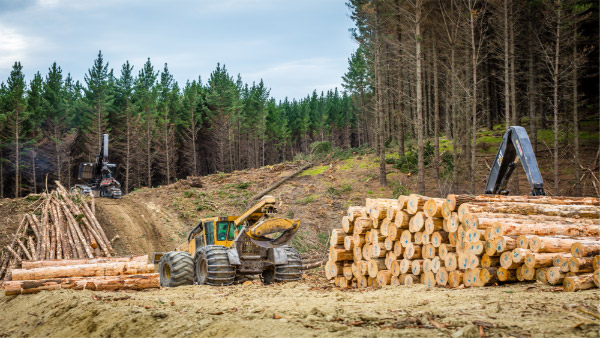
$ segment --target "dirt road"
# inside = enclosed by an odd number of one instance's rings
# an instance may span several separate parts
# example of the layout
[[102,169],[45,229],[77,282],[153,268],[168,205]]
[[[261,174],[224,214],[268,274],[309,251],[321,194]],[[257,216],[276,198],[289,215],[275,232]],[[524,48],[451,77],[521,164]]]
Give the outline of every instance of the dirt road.
[[310,277],[307,281],[267,286],[255,284],[224,287],[192,286],[143,292],[100,292],[61,290],[30,295],[5,297],[0,295],[0,336],[42,336],[65,337],[83,336],[102,337],[176,336],[213,337],[315,337],[319,336],[362,337],[481,337],[481,331],[488,337],[598,337],[600,321],[586,313],[598,314],[600,290],[571,293],[559,292],[546,285],[534,284],[453,290],[437,288],[430,290],[421,285],[397,288],[388,287],[376,290],[356,291],[341,291],[331,288],[322,278]]

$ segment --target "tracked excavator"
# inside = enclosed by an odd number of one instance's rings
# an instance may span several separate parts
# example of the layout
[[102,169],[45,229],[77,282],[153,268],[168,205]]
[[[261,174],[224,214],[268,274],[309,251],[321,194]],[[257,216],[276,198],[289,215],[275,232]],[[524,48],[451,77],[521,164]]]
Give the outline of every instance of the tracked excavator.
[[78,183],[71,188],[72,192],[77,192],[86,195],[92,194],[95,197],[102,197],[119,199],[122,195],[121,186],[119,182],[114,178],[114,173],[116,169],[116,164],[108,163],[108,134],[103,134],[100,150],[94,163],[80,163],[78,174]]
[[300,220],[284,218],[277,215],[276,199],[272,196],[264,196],[261,200],[239,216],[214,217],[202,219],[188,234],[186,243],[176,251],[152,253],[152,261],[158,265],[161,286],[170,287],[195,284],[228,285],[246,275],[259,275],[264,284],[300,280],[302,273],[302,262],[298,251],[287,244],[292,240],[300,225]]

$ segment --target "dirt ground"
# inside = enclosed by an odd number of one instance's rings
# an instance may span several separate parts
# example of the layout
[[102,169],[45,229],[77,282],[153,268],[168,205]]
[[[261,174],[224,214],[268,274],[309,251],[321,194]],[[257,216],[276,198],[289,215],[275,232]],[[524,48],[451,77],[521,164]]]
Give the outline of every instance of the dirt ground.
[[536,283],[454,290],[439,288],[427,289],[422,285],[407,287],[341,291],[333,288],[321,277],[311,275],[301,282],[263,286],[259,282],[225,287],[193,286],[138,292],[102,292],[59,290],[19,296],[0,296],[0,336],[22,337],[31,336],[66,337],[86,336],[95,337],[139,337],[143,336],[164,337],[321,337],[326,336],[357,337],[598,337],[600,332],[598,313],[600,302],[600,290],[566,293],[549,286]]

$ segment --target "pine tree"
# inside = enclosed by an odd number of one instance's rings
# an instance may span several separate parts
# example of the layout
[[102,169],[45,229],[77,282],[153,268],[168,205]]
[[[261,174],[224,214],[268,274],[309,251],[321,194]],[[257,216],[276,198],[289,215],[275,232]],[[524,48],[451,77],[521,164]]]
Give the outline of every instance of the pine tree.
[[155,72],[149,57],[140,71],[136,80],[135,91],[134,95],[136,107],[141,116],[141,122],[144,124],[143,149],[145,159],[146,181],[147,186],[152,186],[153,164],[154,157],[153,144],[155,135],[156,113],[156,102],[158,94],[156,86],[156,82],[159,72]]
[[27,133],[26,124],[28,116],[26,109],[27,108],[25,76],[23,72],[23,68],[20,62],[15,62],[10,73],[5,90],[4,110],[7,120],[7,137],[12,149],[12,161],[14,173],[14,197],[21,197],[21,192],[22,170],[25,166],[21,160],[23,143],[22,137]]
[[195,81],[187,82],[183,90],[182,110],[178,121],[181,127],[181,136],[183,140],[183,152],[189,160],[183,162],[188,165],[187,173],[195,176],[199,176],[198,134],[202,124],[203,98],[201,92],[201,84]]
[[137,139],[139,120],[139,116],[134,109],[132,101],[133,97],[135,80],[133,74],[133,66],[127,61],[122,66],[120,76],[116,82],[114,106],[117,116],[118,127],[115,128],[117,138],[121,146],[117,148],[116,153],[120,155],[124,162],[121,166],[124,178],[123,185],[126,194],[131,190],[132,184],[135,180],[131,179],[134,160],[138,152],[135,143]]
[[42,104],[42,90],[43,80],[41,75],[38,71],[30,83],[27,93],[27,109],[29,116],[27,123],[28,125],[29,134],[25,143],[25,150],[30,160],[30,174],[29,179],[31,188],[30,191],[37,194],[37,182],[38,178],[37,171],[38,144],[42,136],[43,107]]
[[108,117],[113,101],[109,80],[108,62],[104,63],[102,52],[100,50],[94,64],[88,71],[84,78],[87,86],[84,88],[86,109],[84,114],[81,118],[81,131],[79,138],[86,143],[86,147],[84,150],[88,155],[88,160],[91,160],[100,147],[103,133],[108,133]]

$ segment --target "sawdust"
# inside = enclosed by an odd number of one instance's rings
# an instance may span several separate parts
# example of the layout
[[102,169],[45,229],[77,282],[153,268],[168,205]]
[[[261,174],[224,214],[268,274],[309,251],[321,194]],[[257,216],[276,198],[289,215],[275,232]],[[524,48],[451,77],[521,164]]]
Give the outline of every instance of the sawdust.
[[256,283],[226,287],[192,286],[141,292],[100,292],[61,290],[23,296],[0,296],[0,332],[8,336],[93,337],[116,336],[145,336],[164,337],[168,336],[235,337],[315,337],[319,336],[410,337],[480,337],[481,331],[488,337],[598,337],[598,320],[577,310],[581,308],[592,313],[598,313],[600,289],[574,293],[558,292],[545,285],[531,284],[456,290],[436,288],[429,290],[421,285],[407,287],[360,291],[341,291],[333,288],[321,277],[310,277],[305,281],[277,285],[263,286]]

